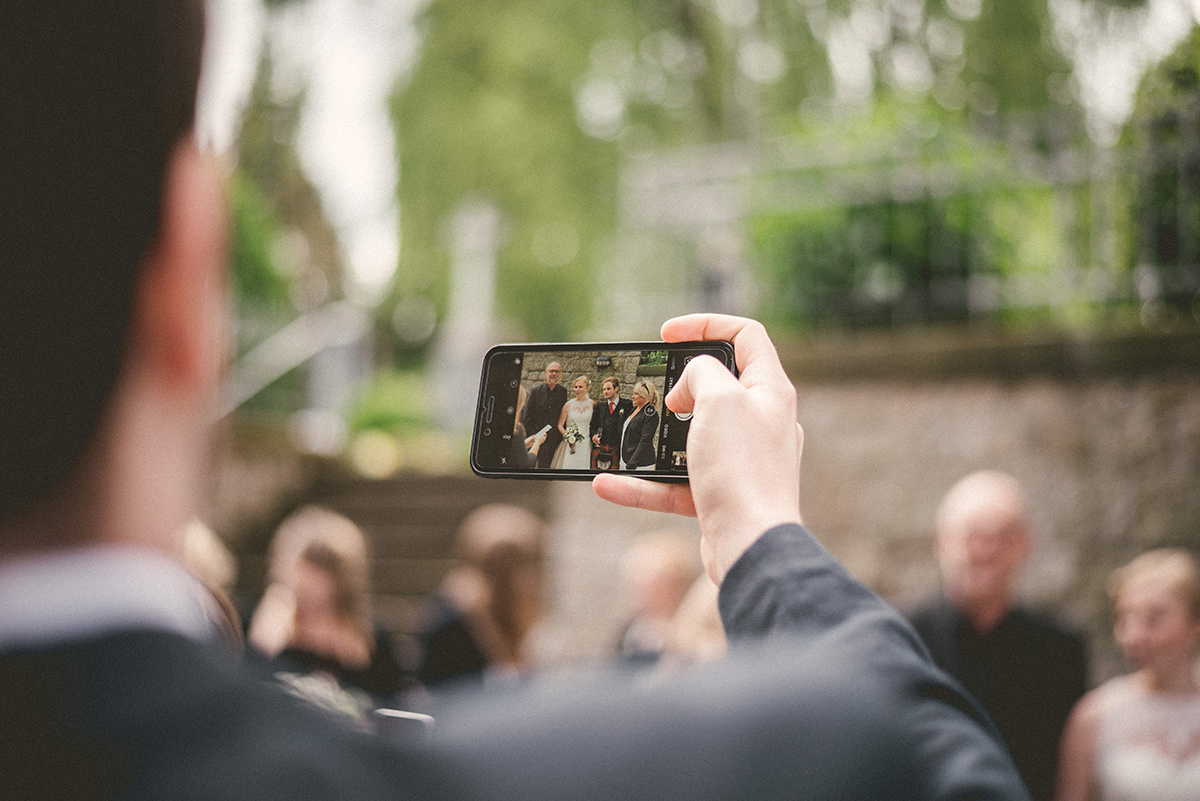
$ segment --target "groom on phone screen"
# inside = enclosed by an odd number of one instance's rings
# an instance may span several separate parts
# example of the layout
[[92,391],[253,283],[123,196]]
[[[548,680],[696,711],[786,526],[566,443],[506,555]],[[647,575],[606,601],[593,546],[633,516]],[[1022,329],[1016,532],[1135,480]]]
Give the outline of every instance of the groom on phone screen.
[[602,401],[595,407],[590,426],[590,431],[593,444],[593,466],[599,469],[616,470],[619,462],[618,453],[624,424],[633,410],[632,401],[619,397],[620,380],[616,377],[611,375],[602,381]]
[[552,361],[545,369],[546,381],[537,385],[530,390],[521,418],[522,423],[528,436],[534,436],[545,427],[549,426],[546,439],[538,453],[536,467],[541,468],[549,468],[555,450],[563,438],[557,427],[562,409],[568,399],[568,393],[565,387],[559,384],[561,373],[561,364]]

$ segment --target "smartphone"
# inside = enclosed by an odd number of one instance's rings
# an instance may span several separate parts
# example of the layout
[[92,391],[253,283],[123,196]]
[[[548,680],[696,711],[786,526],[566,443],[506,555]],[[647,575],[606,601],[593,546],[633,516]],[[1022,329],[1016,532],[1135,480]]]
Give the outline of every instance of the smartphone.
[[724,340],[680,343],[642,342],[498,345],[484,357],[470,456],[472,471],[486,477],[587,480],[599,472],[620,472],[663,481],[687,481],[687,433],[691,415],[675,415],[662,402],[693,357],[711,355],[736,374],[733,346]]

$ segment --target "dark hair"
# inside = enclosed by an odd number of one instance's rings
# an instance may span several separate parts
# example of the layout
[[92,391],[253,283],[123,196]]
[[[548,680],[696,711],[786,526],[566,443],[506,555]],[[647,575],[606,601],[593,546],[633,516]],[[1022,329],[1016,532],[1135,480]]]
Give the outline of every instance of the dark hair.
[[121,365],[138,267],[157,234],[164,170],[173,147],[192,129],[204,26],[202,0],[49,0],[8,6],[0,30],[0,330],[0,520],[45,493],[68,475],[95,432]]

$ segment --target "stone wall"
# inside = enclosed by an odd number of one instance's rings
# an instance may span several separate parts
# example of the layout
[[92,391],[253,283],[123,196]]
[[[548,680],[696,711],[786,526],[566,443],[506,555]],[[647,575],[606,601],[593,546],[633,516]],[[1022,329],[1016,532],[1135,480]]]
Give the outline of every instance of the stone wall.
[[[596,351],[558,354],[540,353],[528,353],[523,366],[521,382],[527,391],[545,380],[545,367],[552,362],[558,362],[562,368],[561,384],[567,388],[569,397],[574,380],[582,374],[590,380],[590,396],[594,401],[601,398],[601,385],[604,378],[615,375],[620,381],[620,397],[628,398],[635,382],[642,377],[655,387],[661,401],[665,378],[663,374],[653,375],[647,374],[661,371],[643,369],[639,371],[640,352],[623,355],[617,353]],[[611,365],[600,370],[596,365],[597,358],[603,356],[611,358]]]

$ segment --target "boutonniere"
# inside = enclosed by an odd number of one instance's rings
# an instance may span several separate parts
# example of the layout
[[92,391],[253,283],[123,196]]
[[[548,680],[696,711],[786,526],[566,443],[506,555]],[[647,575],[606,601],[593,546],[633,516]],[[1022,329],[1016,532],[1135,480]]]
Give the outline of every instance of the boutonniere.
[[618,412],[619,416],[623,416],[626,414],[626,410],[624,407],[620,407],[619,409],[618,407]]

